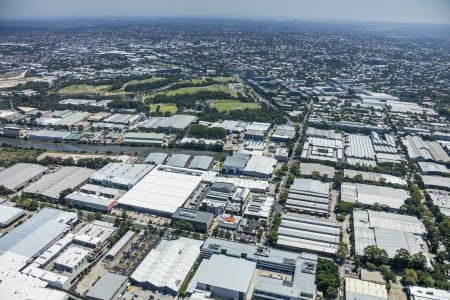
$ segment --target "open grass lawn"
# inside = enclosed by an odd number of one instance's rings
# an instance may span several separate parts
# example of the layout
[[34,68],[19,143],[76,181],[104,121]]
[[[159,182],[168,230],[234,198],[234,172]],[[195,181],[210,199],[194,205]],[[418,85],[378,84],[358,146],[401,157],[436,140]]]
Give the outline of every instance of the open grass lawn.
[[96,85],[78,84],[74,84],[69,86],[68,86],[58,90],[58,93],[63,94],[77,94],[94,93],[99,92],[101,93],[106,92],[110,90],[112,86],[110,85],[102,85],[94,86]]
[[153,104],[150,104],[150,108],[151,112],[156,112],[156,111],[159,104],[159,111],[163,113],[169,112],[172,115],[176,113],[177,112],[177,108],[175,104],[157,103]]
[[152,83],[164,80],[166,78],[158,77],[152,77],[150,78],[149,78],[141,80],[132,80],[128,82],[127,82],[122,86],[120,90],[124,90],[127,86],[131,86],[135,85],[148,83]]
[[229,112],[234,110],[255,109],[259,109],[261,108],[260,104],[256,103],[251,103],[243,102],[236,100],[214,100],[211,102],[211,106],[215,108],[220,112]]
[[0,166],[3,167],[8,167],[18,162],[31,162],[35,161],[38,156],[44,151],[40,150],[34,150],[14,148],[4,147],[0,147]]
[[170,96],[183,95],[193,95],[197,93],[206,92],[221,92],[229,94],[231,98],[236,97],[237,97],[237,93],[229,87],[227,85],[221,84],[213,84],[213,85],[197,87],[188,87],[180,88],[172,90],[169,90],[157,93],[158,94],[163,94],[170,97]]

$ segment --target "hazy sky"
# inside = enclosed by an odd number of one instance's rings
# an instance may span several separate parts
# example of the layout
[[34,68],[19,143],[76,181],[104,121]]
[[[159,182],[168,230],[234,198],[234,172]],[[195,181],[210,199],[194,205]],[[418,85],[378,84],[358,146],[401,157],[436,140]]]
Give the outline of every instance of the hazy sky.
[[99,17],[176,17],[180,16],[201,17],[247,17],[251,18],[266,17],[282,17],[309,20],[333,20],[366,21],[406,22],[421,23],[450,23],[450,0],[0,0],[0,19],[33,18]]

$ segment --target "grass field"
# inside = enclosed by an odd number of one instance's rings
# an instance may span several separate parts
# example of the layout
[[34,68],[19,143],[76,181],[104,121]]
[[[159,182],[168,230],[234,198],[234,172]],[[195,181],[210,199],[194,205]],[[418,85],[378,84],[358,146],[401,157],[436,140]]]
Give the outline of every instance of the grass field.
[[8,167],[18,162],[31,162],[35,160],[43,151],[39,150],[33,150],[14,148],[4,147],[0,147],[0,166],[3,167]]
[[79,94],[94,93],[98,93],[98,92],[102,93],[106,92],[110,90],[112,86],[110,85],[98,85],[98,86],[83,84],[74,84],[69,86],[68,86],[58,90],[58,93],[63,94]]
[[151,112],[156,112],[158,104],[160,106],[159,111],[163,113],[169,112],[172,115],[176,113],[177,112],[177,108],[175,104],[157,103],[153,104],[150,104],[150,108]]
[[215,108],[220,112],[229,112],[235,110],[253,109],[257,109],[261,108],[260,104],[243,102],[236,100],[214,100],[211,102],[211,106]]
[[238,96],[236,92],[226,85],[222,84],[213,84],[213,85],[197,87],[187,87],[164,91],[150,96],[150,98],[155,95],[159,95],[163,94],[169,97],[171,96],[184,95],[193,95],[197,93],[204,92],[221,92],[229,94],[231,98],[236,97]]
[[166,78],[158,77],[152,77],[150,78],[149,78],[141,80],[132,80],[128,82],[127,82],[122,86],[120,90],[124,90],[127,86],[131,86],[140,84],[151,83],[157,82],[165,79]]

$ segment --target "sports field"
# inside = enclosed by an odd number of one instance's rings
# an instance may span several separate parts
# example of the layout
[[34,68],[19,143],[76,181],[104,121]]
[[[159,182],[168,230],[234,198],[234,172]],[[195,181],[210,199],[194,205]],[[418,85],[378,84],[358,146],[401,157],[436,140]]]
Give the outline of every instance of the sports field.
[[162,114],[163,113],[169,112],[171,115],[176,113],[177,112],[177,108],[175,104],[157,103],[153,104],[150,104],[150,108],[151,112],[156,112],[157,110],[158,104],[159,106],[159,110]]
[[169,97],[173,96],[184,95],[194,95],[198,93],[205,92],[222,92],[227,94],[230,95],[230,98],[234,98],[238,96],[236,92],[226,85],[222,84],[214,84],[212,85],[196,87],[185,87],[172,90],[167,90],[150,96],[151,99],[153,97],[151,96],[160,95],[165,95]]
[[260,104],[256,103],[240,102],[242,101],[234,100],[215,100],[211,101],[211,106],[217,109],[217,111],[222,112],[229,112],[234,110],[255,109],[259,109],[261,108]]

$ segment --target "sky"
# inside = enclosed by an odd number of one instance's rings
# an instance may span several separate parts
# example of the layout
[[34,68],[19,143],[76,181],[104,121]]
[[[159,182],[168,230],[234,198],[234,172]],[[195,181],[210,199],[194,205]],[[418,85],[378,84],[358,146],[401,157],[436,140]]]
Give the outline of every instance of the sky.
[[268,18],[329,21],[327,20],[348,21],[365,21],[411,23],[443,23],[450,24],[450,0],[0,0],[0,19],[51,19],[89,17],[203,17],[212,18],[216,17],[225,18]]

